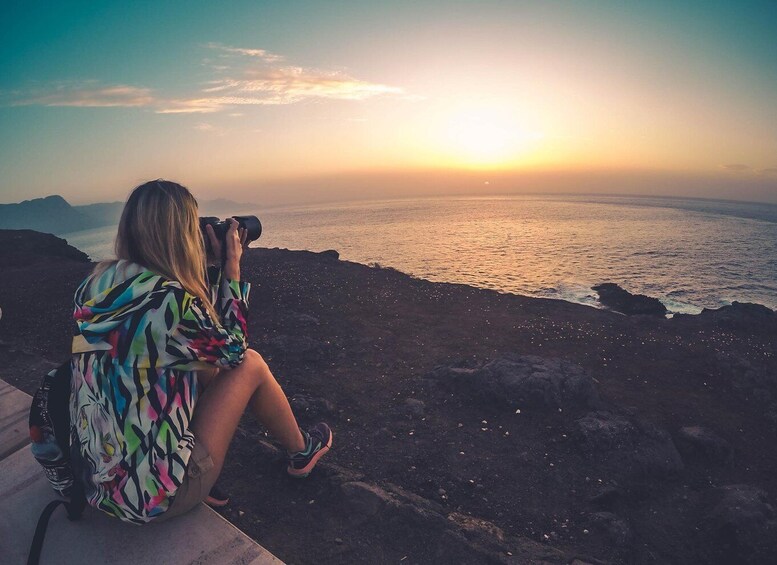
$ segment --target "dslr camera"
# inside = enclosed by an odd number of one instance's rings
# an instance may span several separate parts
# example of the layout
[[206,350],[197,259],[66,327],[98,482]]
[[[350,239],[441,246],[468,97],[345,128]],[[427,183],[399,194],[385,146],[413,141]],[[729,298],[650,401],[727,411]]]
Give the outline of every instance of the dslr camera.
[[[217,238],[224,244],[229,225],[226,220],[222,220],[217,217],[199,217],[200,226],[203,236],[208,254],[212,253],[210,246],[210,241],[206,233],[206,226],[211,225]],[[261,236],[262,230],[262,226],[257,216],[232,216],[238,223],[240,228],[247,229],[247,242],[255,241]]]

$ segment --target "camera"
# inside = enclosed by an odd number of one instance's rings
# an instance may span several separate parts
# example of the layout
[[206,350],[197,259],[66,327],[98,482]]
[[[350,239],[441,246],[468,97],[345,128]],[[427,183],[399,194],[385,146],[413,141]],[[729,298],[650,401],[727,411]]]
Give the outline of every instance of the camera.
[[[210,245],[210,241],[206,233],[206,226],[211,225],[217,238],[224,244],[229,224],[226,220],[221,220],[217,217],[209,217],[199,217],[200,226],[208,253],[211,253]],[[262,230],[262,224],[256,216],[231,216],[238,222],[240,228],[247,229],[247,242],[255,241],[261,236]]]

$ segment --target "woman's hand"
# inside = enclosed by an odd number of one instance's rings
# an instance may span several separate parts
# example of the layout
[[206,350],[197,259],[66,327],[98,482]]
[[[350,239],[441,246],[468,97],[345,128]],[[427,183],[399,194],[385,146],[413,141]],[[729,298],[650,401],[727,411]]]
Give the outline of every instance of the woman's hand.
[[[240,280],[240,262],[243,250],[247,247],[247,230],[239,227],[238,221],[233,218],[227,219],[229,226],[225,235],[225,239],[224,244],[218,239],[211,225],[207,225],[206,229],[215,260],[223,264],[223,274],[227,279],[234,280]],[[222,253],[226,253],[226,259],[222,260]]]

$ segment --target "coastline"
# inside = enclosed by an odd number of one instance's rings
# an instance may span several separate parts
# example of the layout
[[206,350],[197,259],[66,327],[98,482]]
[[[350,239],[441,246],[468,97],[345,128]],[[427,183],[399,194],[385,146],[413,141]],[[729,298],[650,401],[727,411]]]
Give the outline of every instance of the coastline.
[[[725,562],[735,549],[767,560],[774,557],[774,518],[754,512],[777,501],[777,455],[771,447],[777,434],[777,333],[768,314],[753,321],[737,309],[668,318],[624,315],[559,300],[528,297],[449,283],[434,283],[396,271],[337,260],[330,254],[272,249],[247,250],[243,277],[253,283],[248,342],[265,357],[287,392],[303,424],[325,419],[335,428],[336,445],[325,466],[307,482],[288,483],[270,446],[252,443],[263,431],[245,419],[222,478],[234,501],[222,513],[281,558],[295,562],[397,561],[409,554],[415,562],[439,560],[453,554],[472,562],[571,562],[575,557],[590,563],[647,562]],[[6,381],[29,392],[38,382],[46,363],[55,363],[69,352],[71,294],[92,263],[49,257],[33,263],[9,267],[0,283],[0,360]],[[746,533],[727,527],[738,519],[735,505],[759,516]],[[704,429],[708,441],[699,439],[693,428]],[[304,541],[292,532],[307,532]]]
[[[761,303],[775,310],[777,289],[769,259],[774,245],[777,223],[753,221],[741,202],[736,210],[719,209],[724,203],[710,200],[689,209],[676,199],[649,199],[634,199],[581,197],[564,199],[516,197],[498,199],[416,199],[330,205],[314,212],[309,206],[261,210],[266,230],[261,246],[318,251],[332,247],[346,259],[368,265],[379,263],[434,282],[455,282],[523,295],[559,299],[596,306],[598,302],[590,287],[609,281],[620,283],[630,291],[656,297],[673,313],[698,313],[704,308],[718,308],[736,301]],[[66,234],[70,242],[98,259],[112,254],[113,228]],[[420,235],[433,228],[435,233],[446,234],[445,239]],[[557,230],[557,236],[546,238],[547,230]],[[438,218],[429,223],[423,217]]]

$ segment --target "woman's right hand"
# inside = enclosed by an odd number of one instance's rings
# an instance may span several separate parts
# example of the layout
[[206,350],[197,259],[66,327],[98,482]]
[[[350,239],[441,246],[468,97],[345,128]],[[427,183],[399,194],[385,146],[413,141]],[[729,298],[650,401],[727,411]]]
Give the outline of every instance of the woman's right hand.
[[234,280],[240,280],[240,263],[244,247],[247,237],[247,230],[240,228],[238,221],[233,218],[228,218],[229,226],[225,238],[225,245],[226,259],[223,274],[227,279]]

